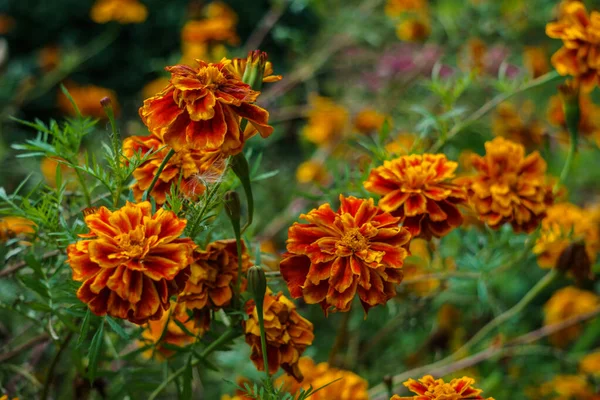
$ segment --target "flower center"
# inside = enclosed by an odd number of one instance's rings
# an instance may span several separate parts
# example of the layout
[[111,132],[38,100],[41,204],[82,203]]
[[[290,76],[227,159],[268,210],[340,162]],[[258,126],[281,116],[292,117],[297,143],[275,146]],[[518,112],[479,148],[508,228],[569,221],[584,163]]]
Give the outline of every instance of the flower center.
[[148,247],[147,243],[147,239],[145,236],[145,228],[142,224],[135,229],[127,233],[119,235],[116,239],[124,254],[131,258],[136,259],[143,257],[147,253]]
[[213,66],[209,66],[198,71],[197,76],[200,82],[210,89],[215,90],[222,84],[224,84],[227,80],[226,78],[217,67]]
[[366,238],[361,234],[358,228],[353,228],[348,231],[344,233],[341,240],[342,244],[354,252],[358,252],[364,250],[368,247],[368,242]]

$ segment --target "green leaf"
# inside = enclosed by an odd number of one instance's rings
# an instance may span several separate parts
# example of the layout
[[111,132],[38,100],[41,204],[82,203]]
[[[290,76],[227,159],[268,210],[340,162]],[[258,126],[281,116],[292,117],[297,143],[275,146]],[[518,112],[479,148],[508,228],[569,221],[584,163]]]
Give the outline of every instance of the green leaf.
[[122,338],[126,340],[129,340],[129,336],[125,331],[115,320],[108,316],[106,316],[105,319],[112,329],[116,333]]
[[191,364],[192,358],[191,354],[186,363],[186,368],[183,374],[183,386],[181,395],[181,399],[186,400],[192,400],[192,392],[193,370]]
[[231,165],[234,172],[240,180],[242,184],[246,197],[247,204],[248,210],[248,220],[242,229],[242,233],[251,224],[253,220],[254,204],[253,196],[249,171],[249,167],[248,162],[243,153],[240,153],[232,157],[232,161]]
[[98,364],[98,357],[99,357],[103,341],[104,329],[104,318],[101,323],[99,328],[94,335],[91,342],[88,354],[89,363],[88,370],[88,378],[91,383],[93,383],[96,377],[97,368]]

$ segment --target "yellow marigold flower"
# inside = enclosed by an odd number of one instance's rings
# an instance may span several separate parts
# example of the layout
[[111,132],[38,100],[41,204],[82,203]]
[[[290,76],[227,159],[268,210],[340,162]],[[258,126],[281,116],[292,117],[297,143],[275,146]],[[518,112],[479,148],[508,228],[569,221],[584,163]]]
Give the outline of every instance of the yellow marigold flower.
[[90,230],[89,234],[79,235],[85,239],[72,244],[67,247],[68,262],[73,272],[73,280],[83,282],[77,293],[77,297],[87,305],[98,316],[108,315],[140,324],[161,318],[164,311],[170,308],[169,298],[182,290],[189,275],[189,266],[195,244],[188,238],[180,238],[188,221],[178,218],[173,212],[160,209],[153,215],[151,203],[147,201],[137,204],[129,202],[119,210],[111,211],[103,207],[85,217],[85,222]]
[[[160,319],[149,321],[142,332],[142,345],[146,345],[150,343],[154,344],[159,359],[167,358],[173,355],[175,351],[162,345],[167,344],[179,347],[184,347],[195,342],[196,338],[204,333],[203,327],[198,325],[192,316],[188,312],[185,304],[175,302],[171,301],[170,311],[163,313]],[[150,349],[144,354],[150,358],[154,354],[153,349]],[[175,320],[181,323],[187,330],[192,336],[182,330]]]
[[402,266],[409,253],[407,249],[410,239],[410,234],[407,229],[399,226],[399,219],[375,206],[372,199],[366,200],[340,195],[340,207],[335,213],[327,203],[299,217],[309,222],[307,224],[295,223],[288,230],[287,251],[280,265],[281,273],[287,284],[293,298],[303,297],[308,304],[320,304],[326,314],[331,307],[335,311],[349,311],[353,297],[358,294],[365,312],[375,305],[384,304],[396,294],[395,284],[400,283],[402,279]]
[[457,179],[457,183],[465,185],[468,191],[469,200],[480,219],[495,230],[505,223],[511,223],[515,232],[531,232],[537,228],[541,219],[545,217],[547,208],[552,202],[552,190],[545,175],[547,166],[545,162],[537,151],[525,156],[525,150],[523,146],[500,137],[485,143],[486,156],[473,156],[472,163],[477,172],[475,176]]
[[419,12],[426,11],[428,7],[428,0],[388,0],[385,9],[385,14],[391,17],[395,17],[407,12]]
[[298,183],[303,184],[312,183],[316,183],[320,185],[325,185],[329,182],[331,178],[327,171],[322,163],[314,160],[309,160],[304,162],[299,165],[296,171],[296,179]]
[[383,165],[372,170],[367,180],[363,184],[368,191],[382,196],[378,203],[380,208],[400,218],[413,237],[421,236],[429,240],[433,236],[437,237],[446,236],[452,229],[461,225],[463,218],[456,205],[466,203],[466,194],[463,188],[452,183],[457,166],[457,162],[449,161],[444,154],[406,155],[390,161],[384,161]]
[[374,109],[370,108],[365,108],[356,115],[354,119],[354,126],[357,131],[364,134],[368,134],[379,131],[388,117],[384,114],[379,112]]
[[[580,116],[578,130],[578,135],[589,138],[594,139],[599,147],[600,145],[600,107],[594,103],[588,93],[580,92],[579,101]],[[567,130],[563,103],[559,95],[551,96],[548,109],[548,119],[550,123],[561,128],[560,137],[564,142],[568,142],[569,134]]]
[[523,53],[523,61],[525,66],[533,78],[536,78],[545,74],[550,71],[550,68],[548,60],[548,55],[545,49],[541,47],[535,46],[526,46]]
[[5,242],[12,238],[19,237],[19,238],[28,236],[34,234],[36,225],[33,221],[22,217],[14,216],[0,216],[0,243]]
[[563,40],[563,47],[554,54],[550,60],[560,75],[571,75],[578,80],[585,91],[590,91],[599,83],[600,69],[600,12],[594,10],[589,16],[584,4],[580,2],[572,2],[566,4],[562,10],[564,12],[559,21],[547,24],[546,33],[549,37]]
[[[284,390],[292,394],[298,394],[301,388],[307,390],[311,385],[314,390],[326,386],[310,397],[313,400],[368,400],[368,384],[366,380],[352,372],[331,367],[328,363],[324,362],[317,364],[309,357],[302,357],[299,362],[299,368],[304,377],[303,383],[299,383],[287,376],[282,376],[274,382],[276,387],[283,385]],[[329,383],[339,380],[331,384]]]
[[537,147],[542,144],[545,131],[544,126],[538,121],[532,118],[534,105],[529,101],[520,107],[521,113],[517,112],[517,108],[513,103],[504,102],[498,106],[492,121],[492,130],[495,136],[500,136],[523,145],[527,148]]
[[90,15],[91,19],[97,23],[106,23],[114,20],[120,24],[140,23],[146,20],[148,13],[147,8],[137,0],[96,0],[91,10]]
[[600,377],[600,351],[596,351],[585,356],[580,360],[579,366],[579,370],[583,373]]
[[[170,193],[172,185],[181,183],[179,189],[182,195],[186,198],[194,200],[204,192],[207,184],[219,181],[225,169],[226,163],[225,158],[219,151],[206,151],[195,149],[189,146],[185,146],[175,153],[166,164],[150,194],[159,206],[166,202],[166,195]],[[141,201],[144,191],[149,188],[165,157],[170,149],[161,138],[154,135],[147,136],[134,136],[126,138],[123,143],[123,155],[129,159],[137,153],[145,154],[149,152],[156,152],[132,173],[135,181],[131,187],[136,201]]]
[[422,41],[430,36],[431,30],[430,24],[428,17],[420,16],[421,17],[407,18],[403,19],[396,27],[396,34],[398,38],[403,41],[412,42],[417,42]]
[[308,122],[303,131],[304,138],[318,146],[327,146],[336,144],[346,133],[348,118],[348,111],[342,106],[337,104],[332,100],[328,98],[319,96],[311,97],[310,104],[311,109],[308,113]]
[[39,51],[38,58],[38,62],[42,70],[47,73],[55,69],[59,65],[61,60],[59,47],[55,45],[51,45],[43,48]]
[[598,400],[600,397],[594,393],[593,387],[587,382],[585,377],[576,375],[556,375],[551,381],[543,383],[539,388],[539,394],[545,398],[543,399],[560,400]]
[[389,154],[391,156],[397,156],[408,155],[414,147],[417,140],[417,135],[413,133],[405,132],[400,132],[393,140],[385,145],[385,149]]
[[[545,313],[544,325],[550,325],[561,322],[572,317],[580,315],[591,311],[600,305],[600,298],[595,294],[591,292],[582,290],[572,286],[568,286],[555,292],[544,306],[544,315]],[[551,335],[550,342],[556,346],[563,347],[578,337],[582,329],[582,324],[577,324],[564,329]]]
[[568,203],[561,203],[554,205],[547,210],[547,215],[542,221],[542,229],[534,247],[533,251],[538,257],[538,264],[543,268],[553,268],[557,266],[558,259],[565,249],[570,245],[577,242],[583,242],[585,246],[585,250],[592,265],[595,263],[597,254],[600,249],[600,234],[598,226],[590,220],[587,212],[574,204]]
[[[267,349],[267,354],[270,374],[275,374],[281,366],[285,372],[292,376],[298,381],[302,381],[303,377],[298,365],[300,357],[304,351],[314,341],[313,324],[298,313],[294,304],[280,292],[276,294],[271,293],[269,289],[265,296],[263,310]],[[261,347],[260,329],[256,307],[254,300],[249,300],[246,305],[246,312],[249,318],[242,323],[245,334],[245,339],[251,348],[251,360],[259,371],[264,371],[264,366]]]
[[[101,119],[105,119],[106,115],[102,106],[99,101],[106,97],[110,98],[115,115],[119,115],[119,105],[117,101],[117,97],[115,92],[109,89],[92,85],[80,86],[73,83],[67,83],[65,86],[75,102],[82,115]],[[76,112],[68,98],[59,90],[57,102],[59,107],[67,115],[75,116]]]
[[471,387],[476,381],[472,378],[465,376],[459,379],[453,379],[449,384],[440,379],[435,380],[431,375],[427,375],[417,381],[410,379],[403,383],[409,390],[418,395],[406,397],[402,397],[398,395],[394,395],[390,400],[454,400],[471,399],[475,400],[479,399],[484,400],[494,400],[492,397],[486,398],[481,396],[482,390]]
[[[194,253],[194,260],[190,266],[191,272],[190,277],[184,289],[179,296],[179,302],[184,302],[189,309],[207,309],[215,310],[230,305],[233,294],[233,290],[238,278],[238,261],[236,239],[220,240],[208,244],[205,250],[196,249]],[[242,243],[242,267],[241,288],[244,292],[246,285],[246,280],[245,276],[248,269],[252,264],[243,241]]]
[[[184,65],[178,65],[165,68],[171,73],[170,84],[159,93],[145,101],[139,112],[143,122],[153,134],[163,138],[166,143],[177,151],[188,146],[195,149],[210,151],[219,150],[226,155],[232,155],[241,152],[245,141],[251,137],[258,131],[262,137],[268,137],[274,129],[268,125],[269,112],[254,104],[259,94],[227,69],[232,60],[224,59],[215,64],[197,60],[198,67],[194,68]],[[245,118],[253,128],[241,133],[240,124],[241,118]]]

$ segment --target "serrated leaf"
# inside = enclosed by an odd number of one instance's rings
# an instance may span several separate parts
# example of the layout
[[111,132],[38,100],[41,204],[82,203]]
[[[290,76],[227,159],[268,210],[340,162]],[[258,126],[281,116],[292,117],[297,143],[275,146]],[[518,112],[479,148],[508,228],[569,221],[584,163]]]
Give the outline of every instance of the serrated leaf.
[[103,341],[104,329],[104,320],[103,318],[98,330],[97,330],[92,339],[88,353],[89,364],[88,367],[88,378],[91,384],[95,381],[98,364],[98,360],[100,353]]

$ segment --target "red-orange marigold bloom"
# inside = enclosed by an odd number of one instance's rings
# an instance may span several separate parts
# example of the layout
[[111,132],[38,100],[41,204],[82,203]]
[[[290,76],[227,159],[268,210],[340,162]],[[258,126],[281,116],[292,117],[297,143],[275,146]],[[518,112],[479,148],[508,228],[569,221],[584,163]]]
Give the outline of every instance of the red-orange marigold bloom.
[[563,46],[552,57],[551,61],[559,74],[573,76],[580,81],[584,91],[591,91],[600,81],[600,12],[594,10],[589,16],[584,4],[580,2],[571,2],[564,5],[562,9],[563,14],[559,21],[547,24],[546,33],[549,37],[563,40]]
[[[180,192],[187,198],[193,200],[204,192],[207,183],[213,183],[219,180],[225,169],[225,157],[218,151],[206,151],[194,149],[186,146],[173,155],[166,164],[150,194],[155,200],[157,205],[162,205],[166,200],[166,196],[171,190],[172,184],[178,184],[181,178]],[[133,172],[133,176],[136,180],[132,186],[135,201],[141,201],[144,191],[148,189],[158,170],[169,150],[161,138],[154,135],[147,136],[135,136],[126,138],[123,143],[123,154],[129,159],[139,152],[143,155],[149,152],[155,152],[144,163]]]
[[[236,239],[221,240],[210,243],[205,250],[195,250],[194,255],[194,262],[190,265],[191,272],[190,277],[183,291],[179,297],[179,302],[185,302],[189,309],[203,309],[207,307],[214,310],[229,305],[231,301],[233,293],[232,287],[238,279],[238,261]],[[242,244],[242,271],[243,277],[252,264],[244,244]],[[242,277],[241,290],[245,290],[246,279]]]
[[395,284],[400,283],[403,277],[401,269],[405,258],[409,255],[408,246],[411,236],[408,230],[399,226],[400,219],[376,207],[372,199],[364,200],[340,195],[340,207],[335,213],[327,203],[301,216],[308,224],[295,223],[289,228],[286,253],[280,265],[281,273],[287,284],[291,294],[295,298],[303,297],[308,304],[319,303],[326,313],[331,306],[334,311],[348,311],[357,292],[366,313],[373,306],[385,303],[396,294]]
[[525,150],[523,146],[500,137],[485,143],[486,152],[485,156],[472,155],[472,164],[478,174],[474,176],[459,179],[468,189],[469,200],[480,219],[496,230],[505,223],[511,223],[515,232],[532,232],[538,226],[541,219],[545,217],[547,208],[553,201],[552,190],[545,174],[547,168],[546,163],[537,151],[525,156]]
[[419,236],[429,239],[433,236],[440,237],[445,235],[462,224],[463,218],[456,205],[466,203],[466,191],[461,187],[451,182],[458,164],[452,161],[448,161],[445,155],[441,154],[406,155],[390,161],[385,161],[383,165],[372,170],[364,186],[369,191],[382,196],[378,204],[380,208],[400,218],[404,225],[414,237]]
[[453,379],[450,383],[446,383],[441,379],[435,380],[431,375],[427,375],[417,381],[410,379],[403,383],[410,391],[418,395],[406,397],[395,395],[389,400],[460,400],[464,399],[475,400],[494,400],[492,397],[486,398],[481,396],[482,390],[471,387],[476,381],[472,378],[465,376],[459,379]]
[[188,238],[179,238],[186,226],[186,220],[180,219],[172,212],[160,209],[153,215],[151,203],[146,201],[138,204],[128,202],[123,208],[112,212],[103,207],[85,217],[85,223],[91,231],[87,234],[79,235],[85,239],[69,245],[67,249],[69,263],[73,272],[73,279],[83,283],[77,292],[77,297],[86,304],[97,315],[108,315],[140,324],[161,318],[163,311],[170,308],[169,298],[182,290],[189,274],[189,266],[195,244]]
[[215,64],[197,60],[198,68],[182,65],[171,66],[165,69],[171,73],[170,84],[157,95],[146,100],[139,111],[142,120],[153,133],[163,138],[165,142],[177,151],[187,146],[197,149],[208,150],[219,150],[228,155],[240,153],[244,143],[256,131],[251,129],[241,133],[240,118],[246,118],[253,127],[264,137],[269,136],[274,129],[268,125],[269,112],[254,104],[260,92],[254,91],[229,70],[230,60],[224,59]]
[[[280,292],[275,295],[268,291],[264,299],[263,311],[267,348],[268,365],[271,374],[275,374],[280,367],[298,381],[302,381],[303,377],[298,366],[299,359],[304,351],[314,341],[313,324],[298,313],[294,304]],[[259,371],[264,371],[264,366],[261,347],[260,329],[256,307],[254,300],[249,300],[246,305],[246,312],[249,317],[243,324],[246,342],[251,346],[251,360]]]

